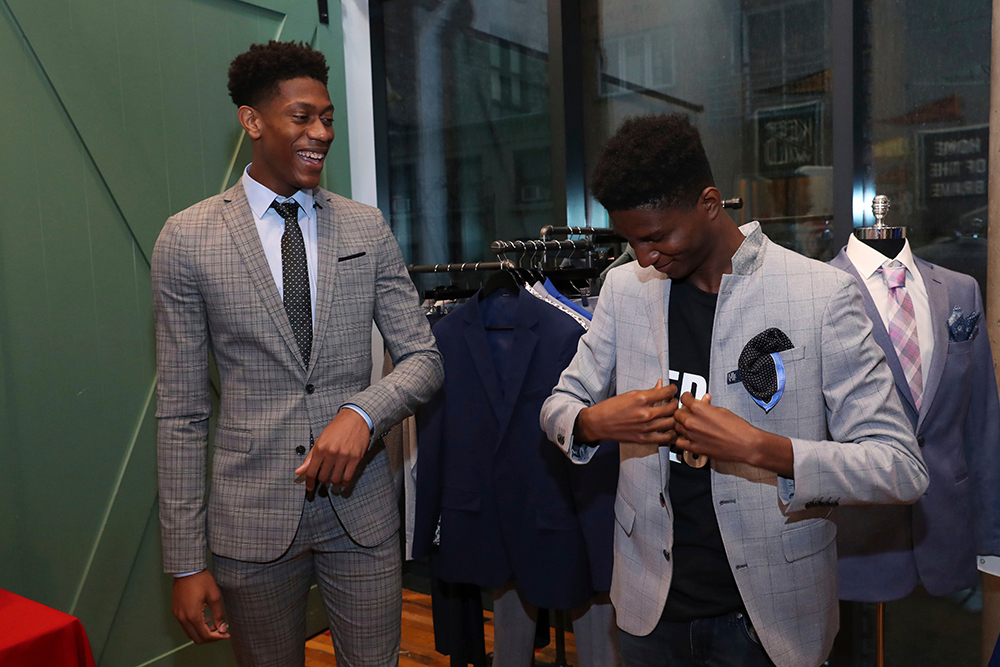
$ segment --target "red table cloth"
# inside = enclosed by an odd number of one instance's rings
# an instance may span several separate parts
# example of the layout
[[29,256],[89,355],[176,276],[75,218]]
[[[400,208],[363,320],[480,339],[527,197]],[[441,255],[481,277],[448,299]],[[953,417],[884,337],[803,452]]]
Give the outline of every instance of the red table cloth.
[[90,645],[81,623],[77,618],[0,589],[0,664],[4,667],[94,667],[94,661]]

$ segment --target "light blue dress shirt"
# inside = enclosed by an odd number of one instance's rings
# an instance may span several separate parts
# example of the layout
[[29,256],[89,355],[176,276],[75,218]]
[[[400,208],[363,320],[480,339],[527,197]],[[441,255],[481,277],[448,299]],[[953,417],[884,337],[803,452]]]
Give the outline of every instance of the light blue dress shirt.
[[317,219],[312,191],[300,190],[289,198],[280,196],[256,181],[249,174],[249,164],[243,175],[242,182],[269,267],[279,294],[283,298],[283,284],[281,240],[285,230],[285,220],[271,205],[276,199],[281,203],[290,199],[299,203],[299,225],[302,232],[306,254],[313,322],[315,330],[318,262]]

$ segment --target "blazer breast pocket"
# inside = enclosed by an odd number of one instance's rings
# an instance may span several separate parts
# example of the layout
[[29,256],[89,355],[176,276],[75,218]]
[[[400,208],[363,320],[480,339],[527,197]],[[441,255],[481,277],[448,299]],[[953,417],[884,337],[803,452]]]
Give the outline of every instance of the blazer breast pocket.
[[955,355],[968,354],[972,348],[973,339],[970,339],[962,341],[948,341],[947,355]]
[[356,248],[343,248],[338,256],[335,297],[338,304],[337,309],[346,308],[347,312],[341,312],[341,316],[347,317],[355,313],[366,319],[366,312],[375,293],[376,269],[375,265],[366,251]]
[[805,346],[800,345],[788,350],[783,351],[779,353],[783,362],[797,361],[805,358],[806,352]]

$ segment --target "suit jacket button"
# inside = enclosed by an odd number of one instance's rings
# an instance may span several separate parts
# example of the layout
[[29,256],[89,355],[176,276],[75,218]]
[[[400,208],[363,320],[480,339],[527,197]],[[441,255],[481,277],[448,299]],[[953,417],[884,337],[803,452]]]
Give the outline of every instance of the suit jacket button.
[[667,549],[663,549],[663,554],[665,558],[665,560],[669,562],[671,559],[670,553]]
[[923,436],[921,436],[917,438],[917,442],[918,446],[922,448],[923,447],[925,446],[925,440]]
[[565,439],[563,435],[560,433],[557,437],[557,443],[561,445],[565,443]]
[[300,445],[295,448],[295,450],[296,454],[301,455],[305,454],[306,450],[304,446]]
[[315,388],[313,384],[307,384],[305,388],[307,394],[313,394],[315,390]]
[[662,507],[666,507],[666,502],[664,494],[661,492],[659,496],[660,503]]

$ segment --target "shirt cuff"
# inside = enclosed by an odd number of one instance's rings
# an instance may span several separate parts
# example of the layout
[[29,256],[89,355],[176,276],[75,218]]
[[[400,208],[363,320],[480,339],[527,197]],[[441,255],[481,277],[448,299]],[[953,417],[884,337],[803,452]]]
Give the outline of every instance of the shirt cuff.
[[363,409],[356,405],[348,403],[348,404],[343,405],[341,409],[347,408],[352,410],[359,414],[363,418],[367,424],[369,428],[370,433],[373,432],[374,426],[373,420],[369,416]]
[[977,566],[980,571],[991,575],[1000,577],[1000,556],[990,555],[979,555],[977,558]]
[[195,570],[197,571],[192,571],[183,573],[179,573],[173,574],[174,579],[175,578],[181,578],[193,575],[201,572],[205,570]]

